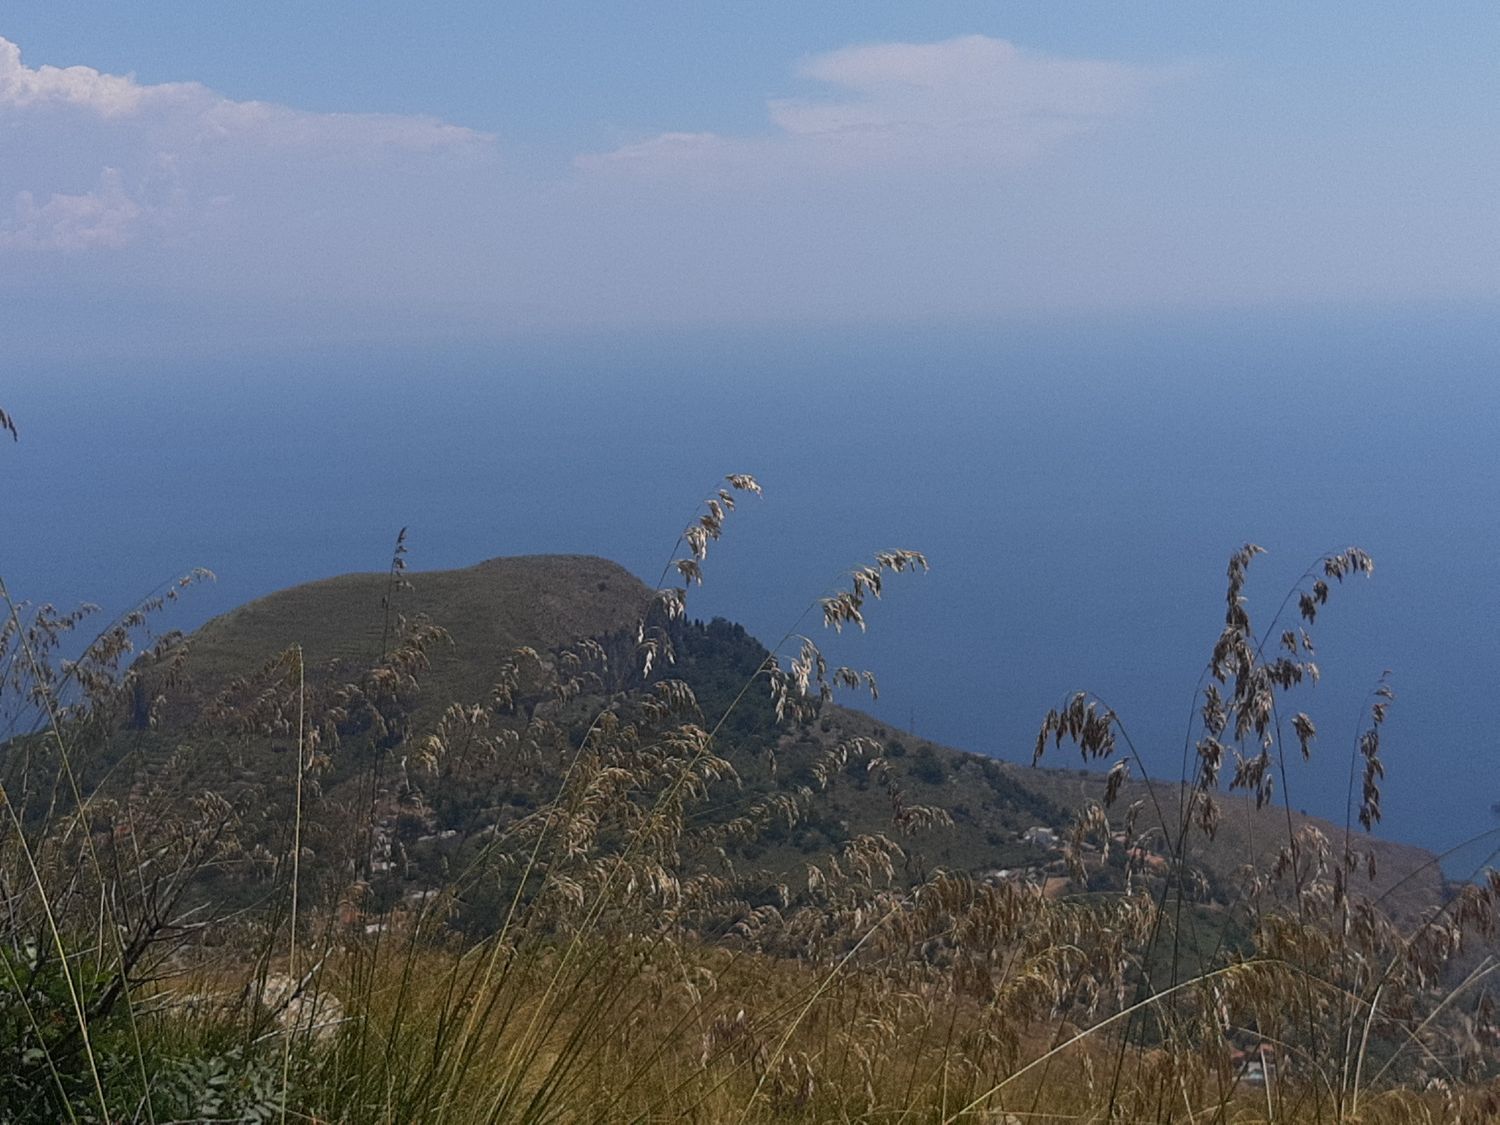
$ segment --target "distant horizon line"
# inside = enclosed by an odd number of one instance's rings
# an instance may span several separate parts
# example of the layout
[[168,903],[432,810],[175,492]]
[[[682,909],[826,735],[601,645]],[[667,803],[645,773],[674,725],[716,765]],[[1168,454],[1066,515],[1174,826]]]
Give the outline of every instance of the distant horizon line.
[[[776,335],[793,341],[858,334],[923,337],[944,333],[981,338],[999,333],[1117,332],[1143,329],[1230,330],[1275,319],[1313,327],[1324,321],[1363,322],[1390,317],[1413,327],[1427,321],[1484,319],[1482,325],[1500,339],[1493,317],[1500,313],[1500,298],[1475,298],[1338,301],[1309,299],[1198,306],[1123,306],[1002,312],[945,317],[789,318],[594,321],[570,325],[543,321],[500,325],[466,317],[422,324],[423,318],[386,316],[378,309],[359,312],[349,330],[319,335],[334,312],[350,313],[347,305],[301,302],[250,310],[156,300],[104,299],[86,303],[65,316],[51,303],[28,311],[26,298],[7,295],[11,362],[31,364],[233,359],[251,361],[320,353],[337,355],[439,348],[480,353],[487,349],[584,347],[677,340],[709,342]],[[62,323],[97,320],[98,340],[80,341],[76,333],[59,339]]]

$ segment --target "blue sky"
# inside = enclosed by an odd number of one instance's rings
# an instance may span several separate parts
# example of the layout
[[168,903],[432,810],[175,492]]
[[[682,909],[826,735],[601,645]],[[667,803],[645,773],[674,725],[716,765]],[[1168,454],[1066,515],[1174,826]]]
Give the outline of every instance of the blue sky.
[[0,20],[0,286],[14,339],[42,350],[138,337],[143,346],[190,347],[208,337],[326,342],[683,324],[980,322],[1014,316],[1293,304],[1494,303],[1500,286],[1500,9],[1492,4],[719,4],[263,3],[232,5],[11,0]]

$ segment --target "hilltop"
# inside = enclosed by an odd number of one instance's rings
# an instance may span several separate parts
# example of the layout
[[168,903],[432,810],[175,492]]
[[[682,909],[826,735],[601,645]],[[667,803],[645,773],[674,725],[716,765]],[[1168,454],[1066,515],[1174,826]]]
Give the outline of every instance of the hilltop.
[[573,555],[537,555],[492,559],[467,568],[419,573],[354,573],[307,583],[266,595],[207,622],[190,639],[190,672],[198,690],[208,692],[258,667],[292,644],[303,648],[309,670],[375,660],[399,617],[424,618],[446,630],[452,644],[434,647],[426,694],[452,700],[479,696],[491,686],[494,670],[502,658],[523,645],[545,651],[580,638],[629,629],[639,620],[651,596],[647,587],[622,567],[599,557]]

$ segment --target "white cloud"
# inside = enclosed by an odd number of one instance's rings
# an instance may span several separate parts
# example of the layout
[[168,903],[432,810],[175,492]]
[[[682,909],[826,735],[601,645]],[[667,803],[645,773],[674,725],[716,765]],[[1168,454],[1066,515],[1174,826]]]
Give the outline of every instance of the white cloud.
[[832,89],[828,98],[772,99],[767,106],[775,132],[761,137],[731,137],[710,133],[666,133],[604,153],[580,157],[577,164],[587,170],[625,168],[672,172],[713,165],[816,167],[913,164],[936,169],[956,163],[1006,166],[1030,162],[1063,140],[1091,131],[1136,107],[1147,89],[1171,78],[1176,71],[1098,60],[1065,58],[1025,51],[1005,40],[974,35],[928,44],[894,43],[848,47],[807,59],[799,73]]
[[53,193],[45,203],[38,204],[30,191],[22,191],[17,197],[13,223],[0,228],[0,248],[16,248],[75,251],[99,248],[118,249],[128,244],[137,234],[147,209],[126,192],[118,168],[105,168],[94,191],[81,194]]
[[145,103],[169,101],[202,88],[189,84],[141,86],[131,77],[107,75],[89,67],[77,66],[64,68],[45,66],[33,69],[23,65],[19,46],[0,37],[0,111],[62,105],[82,108],[104,117],[125,116],[139,111]]
[[10,221],[0,218],[0,249],[115,250],[151,234],[165,236],[215,208],[225,195],[239,195],[246,179],[303,179],[311,186],[350,177],[368,177],[371,164],[410,163],[493,152],[492,136],[425,116],[353,113],[314,113],[260,101],[234,101],[196,82],[143,84],[131,76],[109,75],[88,67],[26,66],[17,45],[0,37],[0,192],[15,202]]
[[196,82],[141,84],[132,76],[107,75],[87,66],[27,68],[17,45],[0,37],[0,115],[12,117],[32,111],[63,107],[73,108],[106,120],[134,119],[150,134],[191,142],[240,138],[261,142],[305,146],[333,143],[344,149],[353,146],[422,150],[491,143],[493,136],[424,116],[354,113],[314,113],[259,101],[233,101]]

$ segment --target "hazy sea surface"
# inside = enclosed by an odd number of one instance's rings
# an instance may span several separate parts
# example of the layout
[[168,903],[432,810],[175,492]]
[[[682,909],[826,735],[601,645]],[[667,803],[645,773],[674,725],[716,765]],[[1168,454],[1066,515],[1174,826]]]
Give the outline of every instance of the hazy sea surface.
[[[1154,773],[1177,777],[1196,685],[1223,618],[1224,562],[1246,540],[1269,549],[1251,568],[1251,614],[1264,626],[1300,573],[1324,551],[1358,543],[1376,558],[1376,575],[1340,588],[1316,625],[1323,682],[1300,699],[1320,727],[1313,763],[1292,769],[1291,804],[1343,821],[1353,740],[1371,687],[1387,668],[1399,697],[1385,731],[1386,834],[1440,850],[1500,826],[1500,720],[1500,330],[1494,309],[1232,314],[953,330],[668,332],[397,349],[306,350],[84,365],[32,363],[13,371],[0,402],[22,425],[22,442],[0,448],[5,526],[0,571],[17,595],[62,604],[89,599],[117,612],[189,566],[211,567],[220,581],[196,592],[170,622],[185,628],[267,591],[340,572],[385,569],[397,529],[408,526],[413,569],[462,566],[496,555],[572,551],[608,555],[653,582],[694,506],[726,472],[756,473],[767,496],[739,506],[689,602],[695,615],[735,617],[766,641],[819,624],[803,611],[849,567],[883,546],[917,547],[932,559],[931,575],[894,581],[867,634],[830,642],[837,659],[875,669],[883,691],[873,710],[891,724],[970,750],[1027,761],[1042,714],[1076,687],[1094,690],[1118,711]],[[1495,834],[1449,862],[1458,875],[1500,841]],[[1048,753],[1051,764],[1076,764],[1067,747]]]

